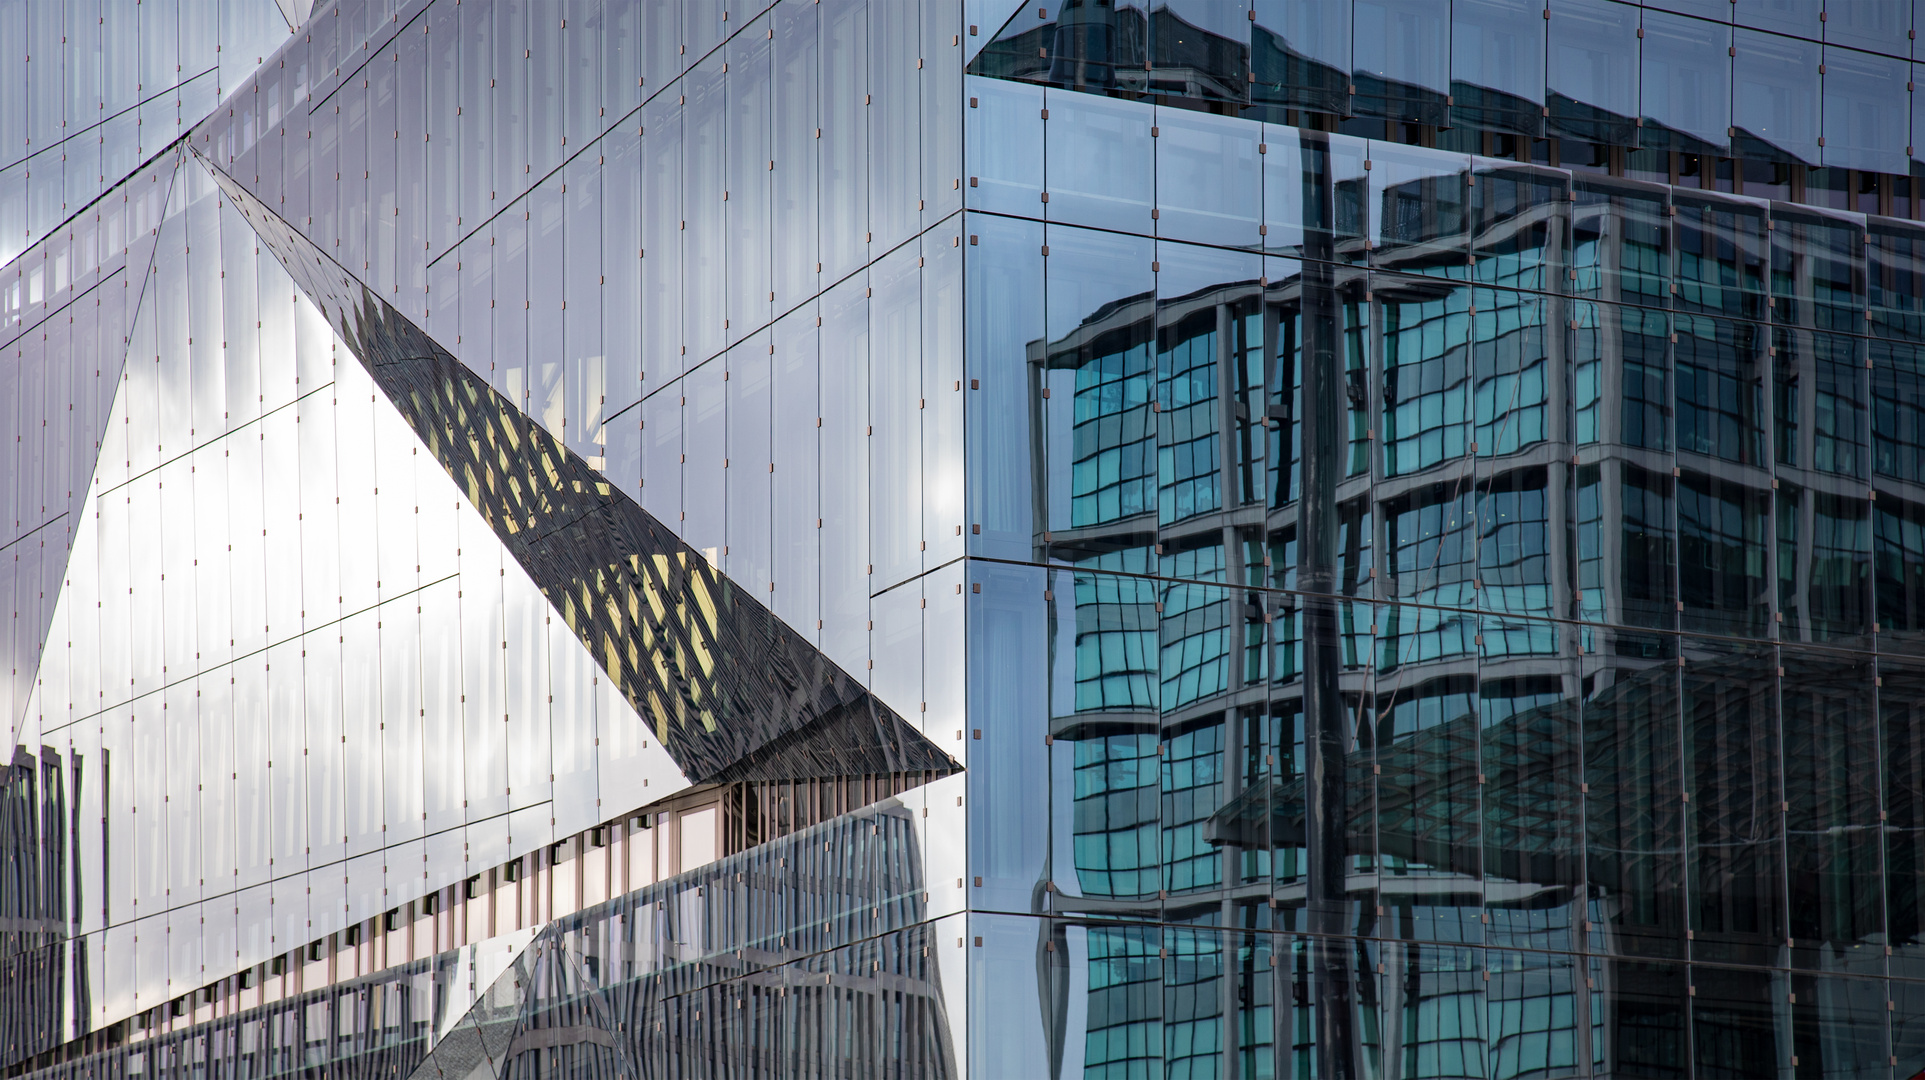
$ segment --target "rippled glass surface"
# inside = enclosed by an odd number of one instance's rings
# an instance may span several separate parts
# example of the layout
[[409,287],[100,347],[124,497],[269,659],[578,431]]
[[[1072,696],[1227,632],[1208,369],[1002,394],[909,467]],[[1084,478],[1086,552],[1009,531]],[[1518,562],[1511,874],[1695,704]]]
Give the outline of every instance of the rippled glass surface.
[[[1026,409],[1000,409],[971,436],[971,468],[1018,479],[1009,442],[1028,413],[1028,476],[1048,478],[1026,584],[1047,608],[975,648],[1008,648],[1019,624],[1054,633],[1047,761],[1051,846],[1026,927],[1001,915],[983,948],[1038,957],[1068,994],[1046,1012],[1089,1069],[1196,1069],[1198,1038],[1258,1074],[1318,1075],[1341,1066],[1393,1075],[1740,1075],[1751,1069],[1878,1073],[1916,1051],[1906,1014],[1911,860],[1896,821],[1909,761],[1915,510],[1910,496],[1912,228],[1888,219],[1270,125],[1261,134],[1265,240],[1289,255],[1247,256],[1233,233],[1189,235],[1188,188],[1167,196],[1160,157],[1153,227],[1045,228],[983,214],[972,257],[1011,271],[974,278],[972,374],[1012,370],[1018,346],[1033,368]],[[1642,56],[1686,87],[1699,54],[1656,49],[1651,27],[1667,18],[1726,52],[1731,26],[1645,11]],[[1726,123],[1675,113],[1667,137],[1727,140]],[[1166,150],[1169,104],[1134,103]],[[983,530],[971,550],[1010,560],[1012,537]],[[982,901],[1000,910],[1020,901],[1007,882],[983,881]],[[979,818],[1013,839],[1018,814],[999,805]],[[996,1002],[997,1023],[1019,1025],[1029,1006]],[[1223,147],[1249,119],[1211,119]],[[1024,305],[1041,278],[1041,326]]]

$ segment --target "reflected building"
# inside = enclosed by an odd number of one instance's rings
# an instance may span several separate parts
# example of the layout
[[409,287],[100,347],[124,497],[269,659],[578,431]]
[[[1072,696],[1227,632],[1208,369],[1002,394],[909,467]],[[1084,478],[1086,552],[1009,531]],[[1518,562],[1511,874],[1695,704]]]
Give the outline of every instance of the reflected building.
[[1910,4],[1137,0],[456,3],[452,0],[230,0],[199,6],[0,2],[0,50],[30,57],[0,98],[0,592],[9,744],[0,796],[0,1060],[10,1076],[801,1076],[1165,1078],[1913,1076],[1925,1052],[1925,214],[1914,166]]

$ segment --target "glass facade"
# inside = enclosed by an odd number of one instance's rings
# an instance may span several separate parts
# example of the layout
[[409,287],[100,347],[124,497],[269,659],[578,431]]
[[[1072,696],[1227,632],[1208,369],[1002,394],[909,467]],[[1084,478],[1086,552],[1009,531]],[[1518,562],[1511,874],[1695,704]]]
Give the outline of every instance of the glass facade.
[[0,796],[0,1065],[12,1076],[453,1076],[1348,1077],[1913,1077],[1925,1058],[1925,209],[1914,173],[1910,1],[1402,0],[751,0],[342,0],[321,4],[0,3],[0,48],[27,56],[0,93],[0,565],[8,750]]

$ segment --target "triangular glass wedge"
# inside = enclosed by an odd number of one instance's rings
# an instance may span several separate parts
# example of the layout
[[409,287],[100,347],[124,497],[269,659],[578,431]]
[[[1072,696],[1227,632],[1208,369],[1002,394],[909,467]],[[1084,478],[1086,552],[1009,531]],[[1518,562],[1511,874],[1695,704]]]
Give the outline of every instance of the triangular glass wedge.
[[233,181],[202,159],[218,182],[330,323],[632,705],[643,716],[692,782],[795,779],[899,773],[949,774],[956,762],[760,603],[752,599],[649,513]]

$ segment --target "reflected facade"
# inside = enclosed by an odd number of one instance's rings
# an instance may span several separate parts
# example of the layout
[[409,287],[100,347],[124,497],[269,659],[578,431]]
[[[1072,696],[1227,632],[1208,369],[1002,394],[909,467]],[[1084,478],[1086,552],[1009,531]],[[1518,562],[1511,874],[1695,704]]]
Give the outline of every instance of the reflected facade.
[[124,98],[88,50],[167,21],[57,0],[59,19],[0,8],[0,43],[24,33],[68,81],[0,104],[29,154],[0,161],[0,526],[9,749],[0,801],[0,1063],[15,1077],[199,1075],[1132,1077],[1910,1077],[1925,1069],[1925,214],[1913,173],[1911,4],[1081,0],[473,3],[373,0],[168,14],[181,84],[212,54],[212,98],[170,97],[176,129],[116,166],[42,204],[42,158]]

